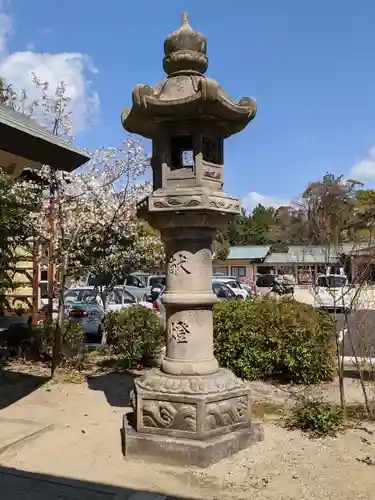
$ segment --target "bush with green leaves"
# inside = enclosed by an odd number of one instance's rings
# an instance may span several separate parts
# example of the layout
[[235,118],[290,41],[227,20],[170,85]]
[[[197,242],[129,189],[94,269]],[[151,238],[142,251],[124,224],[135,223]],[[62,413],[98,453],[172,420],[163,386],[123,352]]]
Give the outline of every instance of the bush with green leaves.
[[222,301],[214,305],[214,338],[215,354],[221,366],[229,368],[239,376],[251,380],[273,377],[296,383],[310,384],[332,379],[335,367],[335,329],[333,323],[327,314],[315,309],[311,306],[292,300],[279,300],[268,297],[256,297],[248,301]]
[[[15,324],[10,327],[2,338],[5,349],[8,357],[37,360],[50,361],[52,357],[54,338],[56,327],[56,321],[50,325],[45,321],[34,327],[30,325]],[[80,326],[70,322],[66,322],[64,328],[61,339],[60,357],[62,362],[66,364],[71,364],[79,368],[84,358],[86,351],[84,334]]]
[[[60,361],[64,364],[72,365],[77,368],[82,367],[83,362],[87,353],[85,336],[80,325],[69,321],[65,321],[61,338],[60,351]],[[57,326],[56,320],[51,325],[46,321],[39,323],[35,330],[39,345],[39,354],[41,358],[49,360],[52,358],[53,347],[54,343],[54,338]]]
[[160,320],[153,310],[139,305],[135,305],[118,311],[111,311],[106,314],[103,323],[103,327],[106,333],[107,343],[111,348],[112,352],[121,356],[129,368],[139,363],[146,364],[151,360],[156,359],[160,354],[165,342],[164,330]]
[[343,426],[344,421],[342,411],[336,406],[319,400],[313,399],[303,398],[292,408],[289,415],[286,420],[286,426],[290,429],[299,429],[310,434],[314,437],[321,437],[329,435],[334,436]]

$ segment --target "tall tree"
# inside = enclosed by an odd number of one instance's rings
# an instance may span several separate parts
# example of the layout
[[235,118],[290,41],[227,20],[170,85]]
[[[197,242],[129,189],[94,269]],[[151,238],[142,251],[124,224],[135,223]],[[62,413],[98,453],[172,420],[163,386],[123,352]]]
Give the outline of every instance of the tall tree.
[[356,240],[372,240],[375,235],[375,190],[369,189],[358,189],[356,193],[355,218],[351,232],[351,239]]
[[297,226],[307,243],[334,246],[338,246],[341,242],[349,239],[350,231],[353,225],[355,219],[356,203],[356,194],[357,190],[362,184],[354,180],[344,180],[343,175],[337,176],[333,174],[326,174],[321,181],[311,183],[303,193],[297,205],[297,214],[298,212]]
[[228,230],[226,233],[226,238],[230,245],[266,245],[273,242],[272,234],[271,230],[274,225],[274,220],[275,210],[271,207],[265,207],[259,203],[253,210],[252,214],[247,215],[243,208],[241,215],[238,215],[230,225]]

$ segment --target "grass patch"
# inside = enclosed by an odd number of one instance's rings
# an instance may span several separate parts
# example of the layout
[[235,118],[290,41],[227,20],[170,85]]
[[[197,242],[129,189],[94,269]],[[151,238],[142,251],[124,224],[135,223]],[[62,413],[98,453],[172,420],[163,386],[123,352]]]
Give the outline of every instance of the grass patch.
[[344,428],[344,419],[341,411],[337,405],[328,403],[321,400],[305,398],[303,398],[291,409],[289,414],[285,419],[285,424],[288,429],[298,429],[308,434],[312,437],[336,436],[338,432]]

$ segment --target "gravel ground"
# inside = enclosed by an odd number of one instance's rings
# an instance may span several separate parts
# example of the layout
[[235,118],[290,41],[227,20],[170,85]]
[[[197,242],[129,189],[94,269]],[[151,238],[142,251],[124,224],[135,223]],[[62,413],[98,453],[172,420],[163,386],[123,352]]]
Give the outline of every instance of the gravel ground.
[[[340,398],[338,379],[330,383],[324,383],[313,386],[300,386],[273,384],[260,381],[249,382],[252,393],[252,401],[261,405],[268,405],[290,406],[294,404],[297,396],[320,398],[333,403],[340,403]],[[359,379],[353,378],[345,378],[344,382],[345,388],[345,395],[347,404],[357,404],[363,402],[363,394]],[[375,402],[375,382],[365,382],[366,391],[370,399]]]
[[[122,415],[127,408],[131,379],[120,375],[101,375],[81,384],[47,383],[16,402],[5,399],[6,385],[2,385],[0,392],[1,415],[5,418],[24,418],[55,424],[54,430],[12,451],[8,451],[0,456],[0,465],[24,470],[93,481],[189,498],[277,500],[349,499],[374,500],[375,494],[375,457],[375,426],[368,424],[356,429],[350,429],[336,438],[312,440],[297,431],[288,431],[276,422],[264,420],[265,441],[246,450],[207,469],[180,468],[134,460],[124,460],[121,454],[119,430]],[[289,387],[278,388],[259,382],[251,383],[255,413],[264,406],[291,404]],[[313,389],[315,394],[322,394],[330,400],[338,400],[338,393],[335,384],[325,384]],[[361,396],[357,382],[347,381],[348,402],[361,401]],[[20,368],[13,384],[13,394],[20,390],[19,384],[25,384]]]

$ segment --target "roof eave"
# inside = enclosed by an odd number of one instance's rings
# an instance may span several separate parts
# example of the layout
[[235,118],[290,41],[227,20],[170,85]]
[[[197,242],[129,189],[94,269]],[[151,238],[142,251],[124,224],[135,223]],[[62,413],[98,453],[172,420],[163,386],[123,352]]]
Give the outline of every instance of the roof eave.
[[31,119],[4,106],[0,106],[0,149],[28,161],[49,165],[59,170],[72,171],[78,168],[90,160],[90,156],[80,151],[39,125]]

